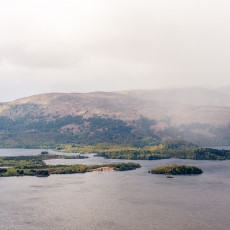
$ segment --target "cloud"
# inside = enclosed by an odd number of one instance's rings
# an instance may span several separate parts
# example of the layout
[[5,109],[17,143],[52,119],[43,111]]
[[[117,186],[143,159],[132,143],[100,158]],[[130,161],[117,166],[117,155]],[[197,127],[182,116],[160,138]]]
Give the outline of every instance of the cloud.
[[[147,88],[198,85],[214,86],[230,84],[228,63],[230,56],[230,18],[229,14],[230,4],[228,0],[197,0],[191,1],[173,0],[134,1],[122,0],[113,1],[101,0],[96,1],[90,0],[69,1],[59,0],[36,0],[32,1],[26,0],[10,0],[0,2],[0,70],[1,82],[2,98],[11,98],[31,93],[58,91],[85,91],[112,90],[136,88]],[[18,83],[17,92],[9,84]]]

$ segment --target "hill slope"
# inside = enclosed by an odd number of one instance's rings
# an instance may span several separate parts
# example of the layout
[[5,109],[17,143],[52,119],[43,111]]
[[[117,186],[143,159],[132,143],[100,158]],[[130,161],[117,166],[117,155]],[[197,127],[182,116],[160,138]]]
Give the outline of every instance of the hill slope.
[[188,88],[186,89],[154,90],[138,90],[114,92],[98,92],[82,94],[70,94],[56,93],[37,95],[16,100],[16,101],[0,104],[0,145],[5,147],[12,146],[16,146],[20,147],[27,146],[46,146],[55,145],[61,143],[96,143],[100,142],[133,143],[139,144],[148,140],[148,142],[171,138],[176,139],[183,139],[201,145],[230,145],[230,95],[227,90],[217,89],[213,90],[197,88]]

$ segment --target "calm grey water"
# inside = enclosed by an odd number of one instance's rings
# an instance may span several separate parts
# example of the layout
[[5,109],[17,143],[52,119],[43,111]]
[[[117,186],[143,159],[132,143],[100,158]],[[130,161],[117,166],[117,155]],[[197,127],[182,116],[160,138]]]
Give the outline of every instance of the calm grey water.
[[71,155],[79,155],[75,153],[72,153],[58,152],[51,149],[9,149],[5,148],[7,149],[0,149],[0,156],[24,156],[35,155],[39,154],[43,151],[47,151],[51,154],[68,155],[66,154]]
[[[0,230],[7,230],[78,230],[140,230],[196,230],[230,230],[230,220],[230,161],[198,161],[169,159],[171,160],[145,161],[138,161],[143,167],[134,171],[118,172],[95,172],[83,174],[61,175],[52,175],[46,178],[28,177],[20,177],[0,178]],[[146,172],[156,166],[170,163],[183,163],[198,166],[204,170],[203,175],[193,176],[179,176],[169,179],[162,175],[151,175]],[[116,160],[108,160],[90,155],[89,159],[69,160],[58,160],[46,161],[50,164],[99,163],[120,162]],[[28,155],[30,151],[39,154],[41,150],[21,150],[10,149],[7,155]],[[0,155],[4,155],[5,150],[0,150]]]

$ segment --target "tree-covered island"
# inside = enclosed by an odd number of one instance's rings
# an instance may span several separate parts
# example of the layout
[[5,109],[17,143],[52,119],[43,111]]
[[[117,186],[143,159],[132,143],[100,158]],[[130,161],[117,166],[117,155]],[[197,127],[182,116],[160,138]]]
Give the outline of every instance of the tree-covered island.
[[200,174],[204,172],[199,168],[194,166],[180,165],[174,164],[172,165],[160,166],[153,169],[149,171],[149,173],[154,174],[158,174],[175,175],[183,175]]

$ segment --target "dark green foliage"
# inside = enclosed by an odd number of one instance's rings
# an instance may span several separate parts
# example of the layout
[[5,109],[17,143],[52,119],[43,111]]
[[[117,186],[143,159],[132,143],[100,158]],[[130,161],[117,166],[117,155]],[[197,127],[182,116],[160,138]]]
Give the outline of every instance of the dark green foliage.
[[128,163],[114,164],[110,166],[113,167],[115,171],[120,171],[131,170],[142,167],[140,165],[140,164],[135,163],[131,162]]
[[24,175],[24,170],[22,170],[18,169],[17,171],[17,175],[19,176],[22,175],[20,176]]
[[174,165],[161,166],[157,167],[154,169],[150,170],[150,173],[155,174],[164,174],[181,175],[199,174],[203,173],[203,171],[201,169],[194,166],[179,165],[173,164]]
[[3,173],[4,173],[8,170],[5,168],[0,168],[0,174]]
[[[105,142],[108,142],[120,144],[128,143],[137,146],[141,146],[159,142],[159,138],[155,136],[154,132],[149,127],[156,122],[143,117],[139,120],[131,122],[126,122],[121,120],[96,116],[85,118],[82,116],[76,116],[54,117],[44,116],[41,114],[36,116],[28,114],[13,120],[3,116],[0,116],[0,147],[9,147],[32,148],[53,148],[58,144],[93,144]],[[77,126],[77,130],[73,129]]]
[[180,149],[181,147],[190,148],[194,148],[198,147],[198,146],[191,143],[187,142],[183,140],[169,140],[164,142],[165,149]]
[[49,154],[48,151],[42,151],[41,153],[42,155]]
[[33,170],[35,171],[35,175],[38,177],[46,177],[50,175],[48,170]]
[[147,146],[142,148],[126,147],[118,147],[114,149],[107,149],[109,150],[104,149],[98,152],[98,156],[115,159],[125,159],[148,160],[153,160],[171,158],[189,159],[200,160],[223,160],[230,159],[230,150],[219,150],[207,148],[202,148],[187,142],[174,140],[176,141],[168,141],[156,146]]
[[62,150],[68,152],[97,153],[97,155],[105,158],[116,159],[122,159],[145,160],[153,160],[171,158],[189,159],[200,160],[221,160],[230,159],[230,150],[218,150],[207,148],[201,148],[193,144],[184,141],[172,140],[171,141],[167,141],[157,145],[151,146],[146,146],[141,148],[127,145],[117,145],[110,143],[103,143],[95,145],[64,145],[56,147],[58,150]]
[[123,159],[140,160],[153,160],[166,159],[170,157],[162,155],[161,155],[157,153],[152,152],[147,150],[143,150],[142,149],[138,150],[123,150],[112,152],[101,152],[96,155],[109,159]]

